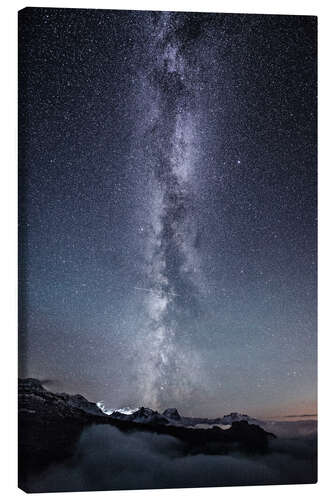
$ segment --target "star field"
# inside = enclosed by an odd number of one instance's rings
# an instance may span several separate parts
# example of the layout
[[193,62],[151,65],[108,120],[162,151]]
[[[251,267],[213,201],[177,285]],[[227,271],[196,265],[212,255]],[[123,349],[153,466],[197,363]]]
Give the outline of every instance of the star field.
[[313,412],[316,408],[316,289],[317,285],[316,138],[316,18],[299,16],[239,15],[29,8],[19,13],[20,195],[20,375],[46,379],[52,389],[81,393],[94,401],[103,400],[112,407],[145,405],[158,409],[176,406],[183,415],[215,416],[236,410],[256,416]]

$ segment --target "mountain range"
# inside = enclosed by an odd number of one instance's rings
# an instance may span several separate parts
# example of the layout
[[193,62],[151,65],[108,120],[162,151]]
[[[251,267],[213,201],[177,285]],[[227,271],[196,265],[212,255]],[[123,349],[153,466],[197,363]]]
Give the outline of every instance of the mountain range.
[[239,449],[251,453],[263,453],[268,448],[270,439],[276,438],[274,434],[266,431],[248,416],[235,413],[217,419],[182,417],[176,408],[168,408],[162,413],[143,407],[131,412],[113,411],[108,415],[95,403],[89,401],[81,395],[70,395],[66,393],[54,393],[46,389],[38,379],[19,379],[18,390],[19,469],[20,482],[24,484],[27,477],[36,472],[40,473],[44,468],[72,457],[83,431],[89,426],[102,425],[113,426],[123,433],[143,432],[152,434],[168,435],[178,440],[184,455],[208,454],[227,454],[231,450]]

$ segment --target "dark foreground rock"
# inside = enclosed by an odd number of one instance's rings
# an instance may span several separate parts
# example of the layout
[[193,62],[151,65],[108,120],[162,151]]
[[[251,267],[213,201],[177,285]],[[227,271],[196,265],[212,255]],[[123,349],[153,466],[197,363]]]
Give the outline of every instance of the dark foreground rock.
[[[128,420],[124,420],[106,415],[93,403],[80,395],[70,395],[62,393],[53,393],[45,389],[37,379],[20,379],[18,395],[19,425],[19,486],[27,491],[26,485],[29,478],[35,474],[39,474],[51,464],[61,462],[72,456],[82,432],[87,426],[103,424],[111,425],[126,433],[139,432],[146,432],[171,435],[181,441],[184,454],[225,454],[234,449],[240,449],[249,453],[266,453],[270,438],[275,438],[273,434],[267,432],[257,425],[250,424],[246,421],[233,422],[229,429],[223,430],[217,426],[207,429],[190,428],[170,425],[167,415],[162,415],[149,409],[141,408],[138,413],[143,419],[141,423]],[[177,418],[174,408],[171,413]]]

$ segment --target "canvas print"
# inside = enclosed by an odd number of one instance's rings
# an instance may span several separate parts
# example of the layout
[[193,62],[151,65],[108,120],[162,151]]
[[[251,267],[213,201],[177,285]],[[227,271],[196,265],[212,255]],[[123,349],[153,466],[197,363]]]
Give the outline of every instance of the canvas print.
[[19,436],[19,487],[27,492],[48,492],[316,483],[317,477],[317,172],[317,19],[310,16],[40,8],[26,8],[19,12],[19,368],[18,394]]

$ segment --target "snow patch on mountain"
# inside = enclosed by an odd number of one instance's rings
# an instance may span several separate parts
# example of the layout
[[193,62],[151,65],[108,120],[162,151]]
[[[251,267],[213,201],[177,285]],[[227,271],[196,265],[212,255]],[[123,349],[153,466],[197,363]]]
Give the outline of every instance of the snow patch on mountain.
[[134,408],[126,407],[118,409],[111,409],[106,407],[104,401],[100,401],[96,403],[97,407],[104,413],[107,415],[110,415],[116,412],[125,415],[131,415],[139,410],[139,408]]

